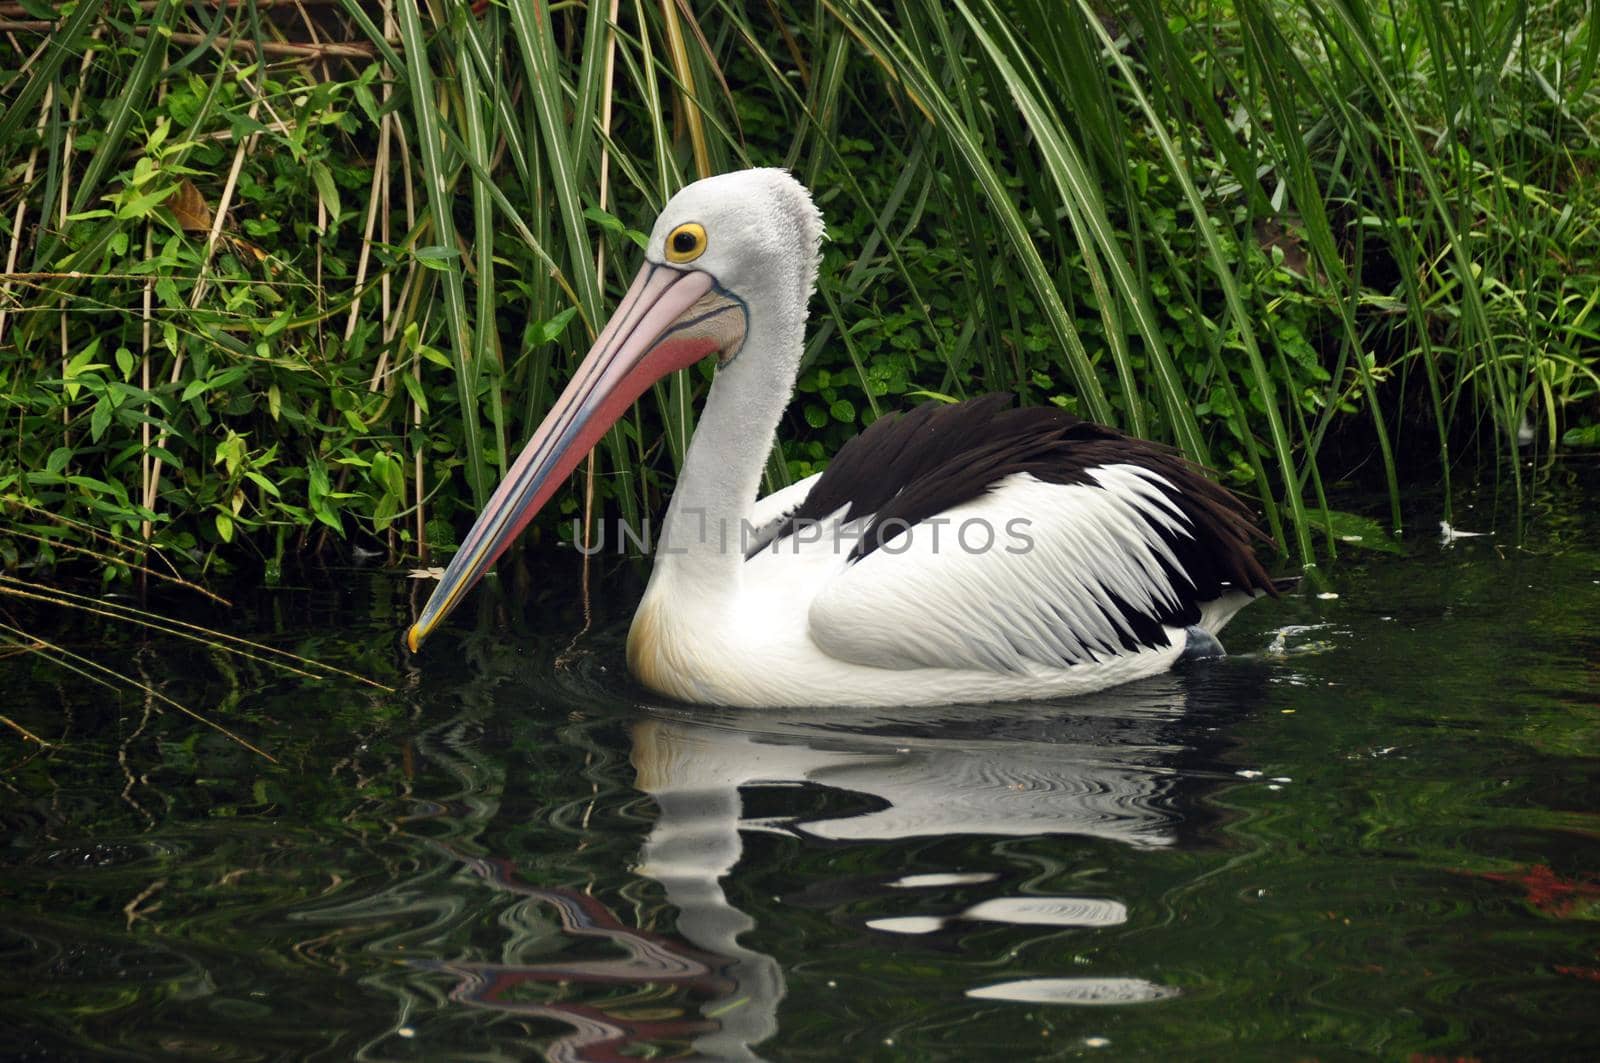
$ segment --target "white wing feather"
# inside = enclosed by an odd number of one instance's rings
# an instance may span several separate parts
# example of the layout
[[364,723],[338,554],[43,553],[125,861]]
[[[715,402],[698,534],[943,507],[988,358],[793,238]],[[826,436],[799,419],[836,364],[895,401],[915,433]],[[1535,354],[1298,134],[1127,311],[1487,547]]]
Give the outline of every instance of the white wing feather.
[[810,476],[771,493],[757,500],[753,506],[750,518],[751,526],[762,528],[786,516],[803,502],[822,473],[816,473]]
[[754,504],[748,521],[751,531],[743,533],[742,543],[747,551],[758,551],[773,540],[782,521],[804,502],[810,491],[823,474],[816,473],[759,499]]
[[1059,667],[1107,659],[1124,651],[1124,641],[1136,635],[1125,614],[1127,606],[1153,620],[1177,605],[1191,588],[1174,586],[1169,573],[1181,570],[1166,539],[1192,536],[1187,521],[1160,488],[1172,486],[1157,473],[1125,463],[1088,470],[1100,486],[1050,484],[1023,473],[1005,478],[985,495],[941,514],[941,524],[919,523],[834,575],[812,601],[808,616],[809,635],[831,657],[877,668],[902,669],[933,667],[1022,672],[1038,665]]

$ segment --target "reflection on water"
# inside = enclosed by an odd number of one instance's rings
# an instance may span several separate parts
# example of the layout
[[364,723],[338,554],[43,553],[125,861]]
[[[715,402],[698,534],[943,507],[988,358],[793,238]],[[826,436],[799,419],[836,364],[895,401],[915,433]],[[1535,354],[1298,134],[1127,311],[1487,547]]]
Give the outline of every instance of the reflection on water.
[[[711,1054],[727,1035],[716,1020],[640,1019],[617,1011],[567,1001],[551,1002],[517,998],[532,987],[555,984],[600,985],[667,985],[723,1001],[748,980],[740,977],[737,964],[725,951],[687,947],[673,939],[626,926],[606,907],[588,895],[570,889],[534,887],[518,881],[510,862],[466,858],[463,863],[499,891],[518,894],[555,912],[563,935],[601,940],[621,948],[626,957],[549,963],[423,962],[460,978],[450,997],[453,1001],[504,1013],[539,1016],[570,1024],[574,1030],[550,1044],[546,1058],[559,1061],[613,1058],[636,1044],[691,1038]],[[700,935],[684,933],[692,941],[701,941]]]
[[633,728],[638,787],[663,802],[689,793],[730,793],[747,784],[810,783],[875,798],[878,808],[846,815],[760,823],[834,841],[864,841],[959,834],[1009,835],[1080,834],[1140,847],[1170,845],[1177,816],[1164,802],[1175,776],[1170,761],[1186,749],[1174,732],[1190,695],[1182,677],[1165,676],[1073,702],[933,708],[918,714],[908,710],[787,710],[756,715],[729,711],[665,714]]
[[1345,1058],[1584,1058],[1600,1034],[1591,999],[1600,975],[1599,773],[1600,545],[1582,500],[1546,519],[1546,547],[1507,551],[1505,540],[1420,545],[1409,558],[1355,559],[1330,572],[1328,592],[1253,607],[1229,631],[1233,657],[1084,699],[1013,707],[741,713],[646,704],[617,672],[629,590],[584,641],[571,587],[545,580],[526,612],[542,629],[508,637],[496,626],[448,631],[422,667],[394,650],[413,586],[381,576],[346,579],[338,597],[283,591],[246,611],[269,639],[391,681],[394,696],[338,681],[311,683],[85,622],[42,633],[79,651],[122,653],[132,671],[273,749],[276,767],[180,717],[21,658],[2,659],[10,720],[55,744],[41,749],[0,730],[0,1022],[9,1032],[0,1058],[392,1059],[853,1058]]
[[[1170,845],[1181,815],[1173,805],[1174,759],[1186,750],[1173,731],[1191,696],[1190,675],[1162,677],[1098,696],[1050,704],[886,710],[781,710],[756,714],[710,709],[657,710],[631,728],[637,786],[655,800],[660,815],[645,840],[638,872],[660,883],[678,914],[677,931],[695,947],[723,957],[728,990],[700,1007],[712,1028],[694,1039],[694,1049],[712,1058],[750,1058],[750,1049],[775,1034],[785,984],[780,963],[737,942],[755,923],[727,900],[721,881],[740,862],[742,830],[784,831],[837,842],[901,840],[919,837],[1081,835],[1136,847]],[[865,923],[878,931],[927,933],[956,918],[1051,926],[1111,925],[1127,919],[1121,902],[1073,897],[993,897],[952,916],[911,916]],[[742,803],[745,787],[818,785],[866,799],[866,809],[839,814],[747,817]],[[1081,978],[1077,997],[1062,991],[1053,1000],[1093,1002],[1122,992],[1126,1002],[1172,995],[1153,985],[1147,998],[1124,993],[1128,979],[1105,980],[1099,996]],[[993,985],[972,994],[1000,999]],[[924,890],[941,884],[932,876],[922,876]],[[905,879],[884,887],[906,889]]]
[[1174,989],[1135,978],[1040,978],[1002,983],[969,990],[967,996],[978,999],[1011,1001],[1025,1003],[1083,1005],[1117,1005],[1145,1003],[1167,999],[1177,994]]
[[953,919],[998,922],[1016,925],[1099,927],[1118,925],[1127,921],[1127,907],[1119,901],[1076,897],[1003,897],[987,900],[963,910],[953,917],[913,916],[891,917],[868,920],[865,925],[877,930],[909,934],[923,934],[944,928]]

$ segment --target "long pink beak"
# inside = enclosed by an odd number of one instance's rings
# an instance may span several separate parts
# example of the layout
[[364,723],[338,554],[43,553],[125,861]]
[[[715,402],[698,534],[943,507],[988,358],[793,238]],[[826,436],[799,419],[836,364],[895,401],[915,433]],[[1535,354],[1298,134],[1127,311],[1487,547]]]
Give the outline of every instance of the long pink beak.
[[646,262],[576,374],[490,498],[406,638],[413,653],[505,551],[604,434],[652,384],[673,371],[686,367],[716,350],[719,343],[697,327],[688,312],[715,287],[714,277],[704,271],[682,270]]

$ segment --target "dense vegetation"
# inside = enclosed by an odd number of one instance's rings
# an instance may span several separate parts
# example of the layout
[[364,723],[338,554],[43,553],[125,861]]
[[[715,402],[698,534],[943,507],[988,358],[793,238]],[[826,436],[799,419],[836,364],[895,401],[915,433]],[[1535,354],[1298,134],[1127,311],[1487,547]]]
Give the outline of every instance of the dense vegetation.
[[[0,283],[0,567],[25,570],[71,556],[97,558],[113,579],[147,542],[181,570],[212,570],[343,546],[414,556],[451,543],[562,384],[636,264],[638,235],[670,192],[697,176],[749,164],[786,164],[816,190],[830,229],[807,362],[770,476],[775,486],[806,473],[880,411],[934,395],[1009,388],[1177,445],[1258,498],[1274,534],[1301,560],[1327,553],[1341,536],[1328,487],[1358,472],[1390,495],[1389,524],[1403,524],[1402,484],[1472,471],[1520,486],[1527,457],[1600,442],[1599,35],[1586,5],[1393,0],[1388,6],[1263,0],[1172,6],[1145,0],[902,0],[898,3],[558,3],[209,0],[201,2],[0,3],[0,233],[7,274]],[[662,384],[609,437],[561,508],[568,518],[589,502],[637,520],[667,493],[709,373],[690,370]],[[572,534],[558,514],[545,534]]]

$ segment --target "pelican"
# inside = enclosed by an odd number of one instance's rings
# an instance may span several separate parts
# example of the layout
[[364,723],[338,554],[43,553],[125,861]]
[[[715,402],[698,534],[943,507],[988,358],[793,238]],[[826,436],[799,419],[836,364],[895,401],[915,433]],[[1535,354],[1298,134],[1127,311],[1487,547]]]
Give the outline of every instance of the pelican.
[[640,271],[579,369],[490,499],[406,637],[413,653],[502,554],[607,430],[654,381],[713,356],[716,372],[657,541],[653,571],[629,632],[626,660],[644,686],[681,701],[737,707],[924,705],[1079,695],[1165,671],[1182,657],[1220,654],[1216,634],[1241,606],[1276,589],[1251,549],[1260,533],[1243,503],[1171,450],[1051,408],[1015,408],[1010,396],[988,396],[881,417],[842,449],[824,472],[758,499],[761,475],[797,378],[824,225],[807,189],[781,169],[752,169],[697,181],[670,198],[654,226]]

